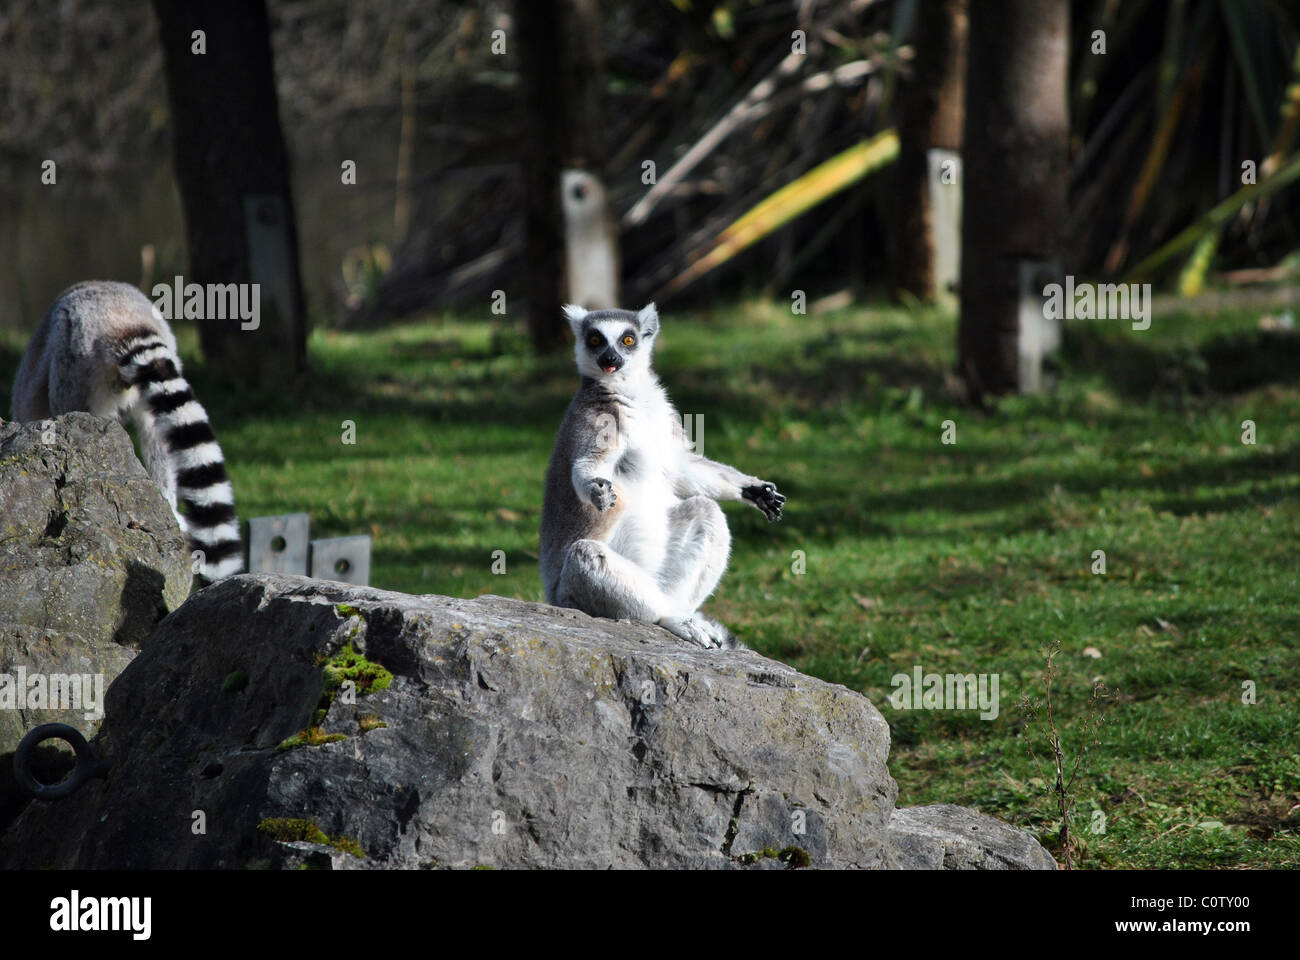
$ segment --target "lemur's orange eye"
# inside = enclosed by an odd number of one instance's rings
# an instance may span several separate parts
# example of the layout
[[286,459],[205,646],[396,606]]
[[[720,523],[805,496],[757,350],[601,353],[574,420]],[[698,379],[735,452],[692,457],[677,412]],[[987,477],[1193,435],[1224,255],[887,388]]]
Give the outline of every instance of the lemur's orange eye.
[[597,335],[593,335],[588,338],[589,345],[593,347],[598,347],[602,345],[602,339]]
[[624,345],[630,347],[635,344],[635,338],[631,335],[626,335],[622,341]]

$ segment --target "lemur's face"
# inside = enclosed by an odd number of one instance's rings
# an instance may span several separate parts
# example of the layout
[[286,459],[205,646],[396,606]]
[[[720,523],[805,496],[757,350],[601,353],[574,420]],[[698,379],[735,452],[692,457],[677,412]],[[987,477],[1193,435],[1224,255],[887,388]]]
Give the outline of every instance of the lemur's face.
[[566,312],[575,336],[575,357],[579,371],[584,376],[599,379],[625,376],[648,369],[654,338],[658,329],[658,315],[652,304],[638,312],[619,310],[606,310],[587,312],[578,307],[567,307]]

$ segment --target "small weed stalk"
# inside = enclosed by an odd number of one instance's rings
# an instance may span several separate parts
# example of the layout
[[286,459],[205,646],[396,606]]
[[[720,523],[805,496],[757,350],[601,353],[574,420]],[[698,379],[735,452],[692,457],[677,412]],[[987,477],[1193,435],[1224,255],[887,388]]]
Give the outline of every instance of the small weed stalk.
[[1046,653],[1046,667],[1043,674],[1044,698],[1040,702],[1025,695],[1020,704],[1027,746],[1042,779],[1048,783],[1040,756],[1034,745],[1036,725],[1045,721],[1046,729],[1043,735],[1050,750],[1055,774],[1048,792],[1055,798],[1056,812],[1060,820],[1059,840],[1065,869],[1073,869],[1080,856],[1079,841],[1071,829],[1077,805],[1075,787],[1081,774],[1086,771],[1091,749],[1100,744],[1100,730],[1106,720],[1100,709],[1102,702],[1115,699],[1116,693],[1095,680],[1085,713],[1079,727],[1080,739],[1071,764],[1062,742],[1053,701],[1053,682],[1060,675],[1055,661],[1062,651],[1061,643],[1057,640]]

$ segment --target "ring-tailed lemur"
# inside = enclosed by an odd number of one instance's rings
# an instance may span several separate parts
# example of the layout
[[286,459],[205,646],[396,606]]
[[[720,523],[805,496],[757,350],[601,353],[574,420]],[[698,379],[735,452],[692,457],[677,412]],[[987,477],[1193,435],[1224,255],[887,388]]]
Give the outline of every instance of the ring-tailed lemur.
[[[74,285],[60,295],[37,328],[22,359],[13,388],[13,416],[18,421],[40,420],[75,410],[136,423],[149,475],[163,492],[195,550],[202,552],[196,573],[210,582],[243,569],[242,550],[232,493],[223,458],[206,413],[183,376],[174,336],[165,320],[145,295],[127,282],[93,281]],[[186,516],[177,511],[177,500],[185,504]]]
[[716,587],[726,567],[730,546],[729,530],[718,500],[748,500],[771,520],[780,519],[784,498],[772,484],[696,454],[687,448],[680,420],[651,366],[651,355],[660,320],[653,303],[640,311],[564,309],[576,339],[575,355],[582,382],[560,427],[546,478],[540,542],[540,565],[547,602],[614,619],[637,619],[657,623],[679,637],[706,647],[731,647],[737,644],[726,629],[697,611]]

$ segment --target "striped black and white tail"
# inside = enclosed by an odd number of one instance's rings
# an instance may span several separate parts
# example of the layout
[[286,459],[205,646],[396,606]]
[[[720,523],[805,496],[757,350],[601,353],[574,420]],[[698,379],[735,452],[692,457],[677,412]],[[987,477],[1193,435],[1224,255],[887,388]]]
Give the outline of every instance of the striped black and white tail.
[[180,364],[169,345],[156,331],[145,330],[119,340],[118,370],[126,386],[139,390],[131,411],[139,427],[149,471],[176,511],[177,500],[185,506],[185,514],[176,513],[195,553],[195,573],[210,582],[243,570],[243,556],[232,492],[223,456],[205,411],[179,370]]

